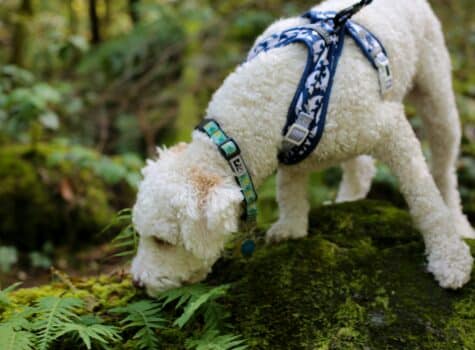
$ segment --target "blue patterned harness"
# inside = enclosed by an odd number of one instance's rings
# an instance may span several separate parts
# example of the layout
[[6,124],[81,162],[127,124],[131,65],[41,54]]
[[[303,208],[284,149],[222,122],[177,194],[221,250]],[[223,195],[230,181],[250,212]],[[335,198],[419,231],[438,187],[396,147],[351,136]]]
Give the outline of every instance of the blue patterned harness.
[[388,57],[385,49],[378,39],[364,27],[346,18],[342,24],[336,19],[339,14],[332,12],[324,12],[310,11],[302,16],[309,20],[310,24],[291,28],[270,36],[257,43],[249,53],[247,61],[252,60],[262,52],[296,43],[302,43],[308,48],[308,53],[306,66],[288,112],[286,125],[283,130],[284,140],[279,155],[280,162],[289,165],[298,163],[307,157],[317,146],[322,136],[334,77],[345,39],[345,34],[351,36],[378,73],[381,91],[383,98],[392,86],[392,80]]

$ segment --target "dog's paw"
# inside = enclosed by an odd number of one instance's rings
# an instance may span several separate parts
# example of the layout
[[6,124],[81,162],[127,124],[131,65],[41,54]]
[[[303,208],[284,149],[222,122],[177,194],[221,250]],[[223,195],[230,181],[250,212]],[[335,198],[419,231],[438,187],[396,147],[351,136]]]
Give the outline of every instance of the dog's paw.
[[460,239],[456,238],[451,242],[448,242],[449,244],[431,251],[428,257],[428,271],[431,272],[439,283],[441,287],[445,288],[456,289],[460,288],[469,281],[473,264],[473,258],[471,255],[468,245]]
[[271,228],[267,231],[266,238],[267,243],[274,243],[290,239],[297,239],[301,238],[306,237],[308,233],[306,224],[291,222],[293,221],[278,221],[273,224]]

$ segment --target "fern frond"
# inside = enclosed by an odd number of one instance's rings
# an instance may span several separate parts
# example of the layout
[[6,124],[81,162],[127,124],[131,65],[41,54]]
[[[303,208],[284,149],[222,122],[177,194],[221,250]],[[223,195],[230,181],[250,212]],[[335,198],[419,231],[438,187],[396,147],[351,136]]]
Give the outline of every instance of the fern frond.
[[77,298],[64,298],[52,296],[49,296],[38,299],[33,309],[36,316],[32,329],[37,333],[37,350],[47,350],[52,342],[57,338],[57,334],[61,332],[65,323],[74,323],[78,320],[78,316],[74,312],[74,310],[83,307],[83,301]]
[[131,223],[121,230],[121,232],[113,239],[111,244],[114,249],[120,251],[117,253],[113,255],[117,257],[128,256],[132,256],[136,254],[139,239],[138,234]]
[[191,298],[185,307],[183,314],[179,318],[175,320],[174,325],[176,325],[180,328],[183,328],[193,317],[202,306],[215,300],[225,295],[228,289],[229,289],[229,285],[222,285],[217,287],[209,289],[208,291],[201,295],[197,298]]
[[54,339],[57,339],[67,334],[71,334],[76,337],[82,340],[85,345],[87,349],[91,349],[93,341],[98,347],[103,349],[107,349],[110,343],[116,343],[123,338],[120,336],[118,328],[113,326],[98,324],[87,325],[79,323],[64,323],[60,332],[56,334]]
[[9,326],[18,331],[21,330],[31,331],[32,327],[30,320],[29,322],[29,318],[33,313],[32,308],[30,307],[25,307],[25,309],[20,312],[17,312],[13,314],[8,318],[2,321],[2,325]]
[[27,331],[17,330],[11,325],[0,325],[0,349],[5,350],[34,350],[34,341],[35,335]]
[[244,350],[249,347],[245,344],[245,341],[242,337],[230,334],[219,335],[219,331],[211,330],[206,332],[199,338],[192,339],[187,341],[185,345],[187,349],[194,350]]
[[173,289],[164,292],[159,295],[158,298],[163,304],[165,306],[173,302],[176,302],[175,308],[178,309],[185,304],[191,300],[195,300],[208,291],[211,288],[202,284],[195,284],[191,285]]
[[126,208],[117,212],[110,222],[109,223],[100,233],[104,233],[108,231],[112,228],[121,225],[121,226],[127,223],[130,223],[131,221],[132,210],[130,208]]
[[139,328],[133,337],[136,341],[135,346],[140,349],[158,349],[159,345],[159,340],[156,331],[157,329],[162,328],[167,324],[167,320],[163,318],[161,312],[162,306],[157,302],[149,300],[142,300],[123,307],[115,308],[111,310],[112,313],[127,314],[127,317],[122,320],[121,322],[123,329]]
[[132,210],[128,208],[120,211],[115,216],[111,221],[102,231],[102,233],[108,231],[114,227],[121,227],[120,232],[112,240],[112,248],[118,252],[113,255],[115,257],[131,256],[136,254],[139,239],[138,234],[135,230],[132,224]]
[[10,303],[9,298],[9,294],[19,286],[23,283],[20,282],[18,282],[11,285],[3,290],[0,290],[0,306],[5,307],[9,305]]
[[226,320],[230,316],[230,312],[222,305],[217,302],[213,301],[209,303],[204,307],[203,315],[205,324],[205,329],[216,329],[216,330],[224,328],[223,325],[226,326]]

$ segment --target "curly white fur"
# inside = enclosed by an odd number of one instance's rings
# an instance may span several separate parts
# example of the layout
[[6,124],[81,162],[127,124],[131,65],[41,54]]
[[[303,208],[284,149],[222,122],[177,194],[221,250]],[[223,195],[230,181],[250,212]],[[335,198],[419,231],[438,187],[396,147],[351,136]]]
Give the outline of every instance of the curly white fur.
[[[393,72],[394,86],[388,99],[381,99],[376,72],[351,39],[347,40],[336,73],[324,135],[314,153],[300,164],[291,167],[279,165],[276,157],[282,141],[281,131],[285,123],[288,108],[303,70],[307,53],[303,46],[298,44],[272,50],[237,68],[215,93],[208,107],[207,116],[216,119],[231,137],[237,140],[257,187],[278,168],[278,199],[281,217],[266,234],[269,241],[306,237],[308,220],[307,177],[310,172],[343,163],[344,174],[337,201],[345,201],[366,197],[374,172],[372,156],[388,164],[399,179],[413,218],[425,241],[429,269],[442,287],[459,288],[469,280],[473,259],[462,237],[474,237],[473,230],[461,210],[455,168],[461,131],[452,88],[450,61],[439,22],[425,0],[375,0],[373,4],[364,9],[353,18],[365,26],[383,42],[388,52]],[[238,226],[242,196],[229,167],[210,140],[203,133],[193,132],[193,140],[187,147],[161,151],[159,161],[150,161],[145,169],[133,215],[134,224],[141,235],[140,246],[132,267],[133,278],[147,287],[149,294],[181,284],[203,279],[221,253],[226,239]],[[412,99],[423,117],[432,152],[432,176],[423,156],[420,145],[404,114],[403,101],[407,96]],[[262,37],[305,22],[303,18],[295,17],[275,22],[263,33]],[[328,0],[315,8],[319,10],[340,10],[356,0]],[[156,242],[152,236],[167,242]],[[208,177],[220,181],[204,181]]]

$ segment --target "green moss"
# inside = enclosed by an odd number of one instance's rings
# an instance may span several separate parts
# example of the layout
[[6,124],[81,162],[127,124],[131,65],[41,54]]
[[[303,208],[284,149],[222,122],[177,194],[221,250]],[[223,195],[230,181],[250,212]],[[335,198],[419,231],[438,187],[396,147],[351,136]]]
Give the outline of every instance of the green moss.
[[[412,226],[409,213],[382,202],[364,201],[319,208],[312,213],[310,236],[306,239],[286,242],[270,246],[259,246],[251,259],[237,257],[220,260],[208,280],[210,284],[231,283],[232,287],[222,303],[231,313],[231,322],[235,327],[234,332],[242,334],[247,339],[251,349],[317,349],[322,350],[355,349],[449,349],[458,350],[475,349],[475,281],[471,282],[458,292],[441,289],[426,269],[423,244],[419,234]],[[18,291],[12,295],[16,304],[29,303],[38,296],[50,293],[84,293],[84,298],[91,298],[94,312],[102,313],[110,307],[137,298],[129,280],[117,280],[113,284],[105,277],[74,282],[75,291],[65,283]],[[171,349],[179,348],[183,341],[183,333],[171,331],[163,336]]]
[[9,301],[11,304],[4,314],[0,312],[0,316],[7,318],[13,312],[20,311],[23,307],[33,305],[36,300],[42,297],[49,296],[53,296],[76,297],[86,301],[86,308],[83,312],[95,312],[100,314],[111,308],[124,305],[137,295],[136,291],[132,286],[130,278],[117,276],[100,276],[98,277],[70,280],[66,275],[62,281],[57,280],[49,284],[37,287],[19,289],[9,295]]
[[261,248],[250,260],[236,259],[223,270],[215,272],[220,282],[234,282],[232,293],[227,299],[237,330],[247,338],[254,349],[475,349],[475,342],[465,334],[475,331],[475,324],[466,321],[467,312],[472,315],[470,306],[475,298],[475,287],[473,281],[460,291],[444,291],[425,270],[424,247],[417,231],[412,227],[410,217],[406,212],[380,202],[365,201],[319,208],[311,216],[311,236],[304,240],[287,242],[265,249]]
[[89,168],[83,167],[72,160],[65,159],[53,165],[49,163],[49,158],[61,148],[67,150],[65,146],[41,144],[33,151],[27,146],[18,145],[0,148],[0,220],[1,244],[12,244],[23,250],[39,249],[46,241],[71,245],[81,242],[89,241],[92,235],[98,233],[110,220],[116,209],[112,205],[112,192],[110,187]]

